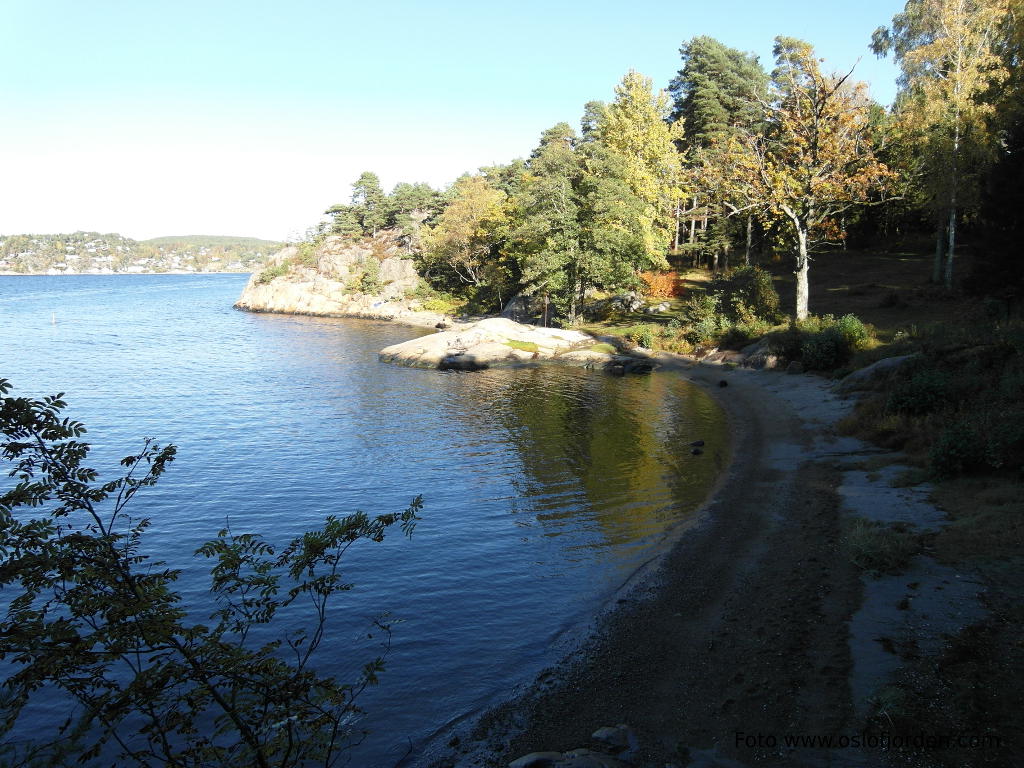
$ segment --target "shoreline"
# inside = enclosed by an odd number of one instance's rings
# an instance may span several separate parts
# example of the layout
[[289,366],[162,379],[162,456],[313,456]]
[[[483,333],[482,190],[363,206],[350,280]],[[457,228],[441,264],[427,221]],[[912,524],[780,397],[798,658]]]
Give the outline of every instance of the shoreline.
[[835,435],[831,425],[853,405],[829,392],[832,383],[812,376],[724,368],[675,355],[654,355],[662,370],[674,371],[710,392],[727,415],[732,443],[731,461],[699,512],[696,524],[683,531],[628,589],[599,614],[594,632],[568,657],[538,677],[529,689],[483,714],[455,750],[428,763],[433,766],[503,766],[526,753],[598,747],[590,735],[601,727],[625,724],[634,730],[640,746],[630,766],[784,764],[825,758],[826,750],[800,754],[738,743],[736,734],[841,733],[855,719],[850,680],[854,664],[846,627],[863,600],[860,573],[838,553],[841,519],[837,457],[859,455],[867,446]]

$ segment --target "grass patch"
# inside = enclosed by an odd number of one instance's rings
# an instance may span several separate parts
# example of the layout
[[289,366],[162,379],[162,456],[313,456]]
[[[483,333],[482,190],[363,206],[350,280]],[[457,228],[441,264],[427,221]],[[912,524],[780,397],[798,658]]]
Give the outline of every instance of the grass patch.
[[613,354],[617,353],[617,349],[611,344],[604,342],[600,342],[593,345],[589,348],[589,351],[601,353]]
[[972,564],[982,566],[1001,558],[1024,558],[1024,485],[1015,477],[958,477],[939,483],[931,497],[948,515],[950,522],[935,538],[935,555],[944,561],[959,565]]
[[842,542],[851,561],[861,569],[873,573],[898,573],[905,569],[912,558],[922,550],[921,537],[905,524],[885,524],[863,518],[855,517],[845,522]]
[[533,342],[526,342],[518,340],[508,340],[503,343],[514,349],[534,353],[539,353],[539,348],[537,344]]
[[428,297],[422,300],[422,309],[426,311],[435,312],[443,314],[455,315],[460,313],[466,305],[467,300],[444,294],[439,294]]

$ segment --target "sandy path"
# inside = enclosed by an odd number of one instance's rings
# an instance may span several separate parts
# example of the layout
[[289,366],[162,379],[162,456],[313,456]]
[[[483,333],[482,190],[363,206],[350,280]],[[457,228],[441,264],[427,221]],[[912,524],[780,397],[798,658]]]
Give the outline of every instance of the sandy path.
[[831,426],[850,406],[829,393],[826,382],[812,377],[698,366],[667,356],[661,362],[714,393],[730,417],[735,455],[723,483],[704,509],[702,522],[684,535],[654,576],[611,612],[586,648],[556,670],[556,682],[537,686],[526,695],[489,713],[455,754],[435,765],[500,766],[527,752],[595,746],[589,735],[600,726],[626,723],[636,730],[642,747],[633,764],[642,766],[768,764],[789,765],[862,764],[852,750],[843,755],[785,747],[785,735],[813,736],[847,732],[853,715],[849,682],[851,659],[846,622],[860,604],[861,583],[855,568],[839,555],[839,473],[833,462],[860,446],[833,436]]

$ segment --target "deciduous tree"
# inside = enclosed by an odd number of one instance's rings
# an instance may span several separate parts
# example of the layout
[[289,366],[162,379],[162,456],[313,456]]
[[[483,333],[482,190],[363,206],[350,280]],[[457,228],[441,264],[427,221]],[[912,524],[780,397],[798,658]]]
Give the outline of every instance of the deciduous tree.
[[774,49],[777,65],[772,75],[771,101],[765,105],[766,131],[762,134],[744,132],[727,138],[722,182],[726,195],[750,201],[747,207],[783,217],[790,225],[794,243],[796,287],[795,317],[802,320],[809,312],[809,274],[812,239],[837,236],[837,217],[852,207],[867,202],[870,191],[884,184],[891,173],[875,156],[867,136],[871,108],[863,84],[851,84],[848,76],[830,76],[822,73],[811,45],[791,38],[778,37]]
[[[0,454],[13,480],[0,497],[0,581],[6,609],[0,624],[0,659],[8,672],[0,698],[0,761],[7,765],[126,764],[148,766],[297,766],[334,764],[358,733],[351,724],[360,690],[375,682],[384,662],[380,656],[366,665],[360,679],[347,684],[316,673],[314,661],[331,622],[331,599],[349,588],[340,569],[343,554],[359,540],[380,541],[393,523],[410,533],[421,505],[419,498],[402,514],[329,516],[321,530],[307,532],[279,549],[258,535],[225,528],[196,554],[211,561],[211,615],[203,622],[173,587],[181,571],[146,555],[142,537],[152,521],[130,514],[141,491],[155,484],[175,457],[175,448],[145,441],[140,452],[121,461],[126,474],[105,482],[85,463],[90,447],[80,440],[84,426],[61,415],[66,405],[59,395],[37,399],[9,397],[10,383],[0,378]],[[65,696],[77,706],[66,722],[48,723],[39,740],[15,739],[25,707],[38,696]],[[306,621],[294,621],[302,605],[313,611]],[[387,625],[378,622],[378,631],[389,637]]]
[[988,128],[994,109],[993,99],[984,96],[1008,77],[1006,63],[999,55],[1000,31],[1008,15],[1008,0],[909,0],[903,12],[894,17],[891,28],[881,27],[873,35],[872,49],[880,55],[892,53],[902,69],[899,109],[904,122],[921,143],[926,174],[935,208],[946,212],[940,218],[933,279],[951,289],[959,210],[976,203],[979,177],[996,145],[996,137]]

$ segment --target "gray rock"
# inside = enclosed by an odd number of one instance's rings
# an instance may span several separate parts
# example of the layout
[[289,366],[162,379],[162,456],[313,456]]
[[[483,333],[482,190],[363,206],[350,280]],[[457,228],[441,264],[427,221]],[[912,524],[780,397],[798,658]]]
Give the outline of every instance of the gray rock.
[[622,364],[624,373],[643,374],[650,374],[654,369],[654,364],[646,360],[630,360]]
[[710,364],[721,363],[742,363],[745,358],[742,352],[731,350],[716,350],[702,358],[701,362]]
[[804,370],[803,364],[799,361],[791,361],[788,365],[786,369],[786,374],[802,374]]
[[619,724],[613,727],[607,726],[600,728],[592,734],[592,738],[609,746],[614,753],[619,754],[636,750],[639,746],[639,740],[634,730],[626,724]]
[[846,394],[858,390],[869,389],[888,379],[897,370],[919,356],[915,354],[885,358],[865,367],[852,372],[845,377],[833,388],[838,394]]
[[759,370],[766,369],[773,369],[779,366],[780,362],[779,358],[771,352],[767,340],[763,339],[753,344],[749,345],[741,350],[742,360],[742,366]]
[[563,754],[560,760],[554,764],[554,768],[629,768],[629,763],[606,754],[587,749],[576,749]]
[[558,752],[533,752],[518,758],[509,763],[509,768],[547,768],[554,765],[562,758],[562,754]]
[[578,347],[590,347],[596,342],[592,337],[577,331],[548,328],[519,324],[505,318],[488,318],[480,321],[387,347],[378,354],[382,361],[411,366],[466,370],[478,370],[495,365],[512,365],[538,360],[554,359],[560,354]]

